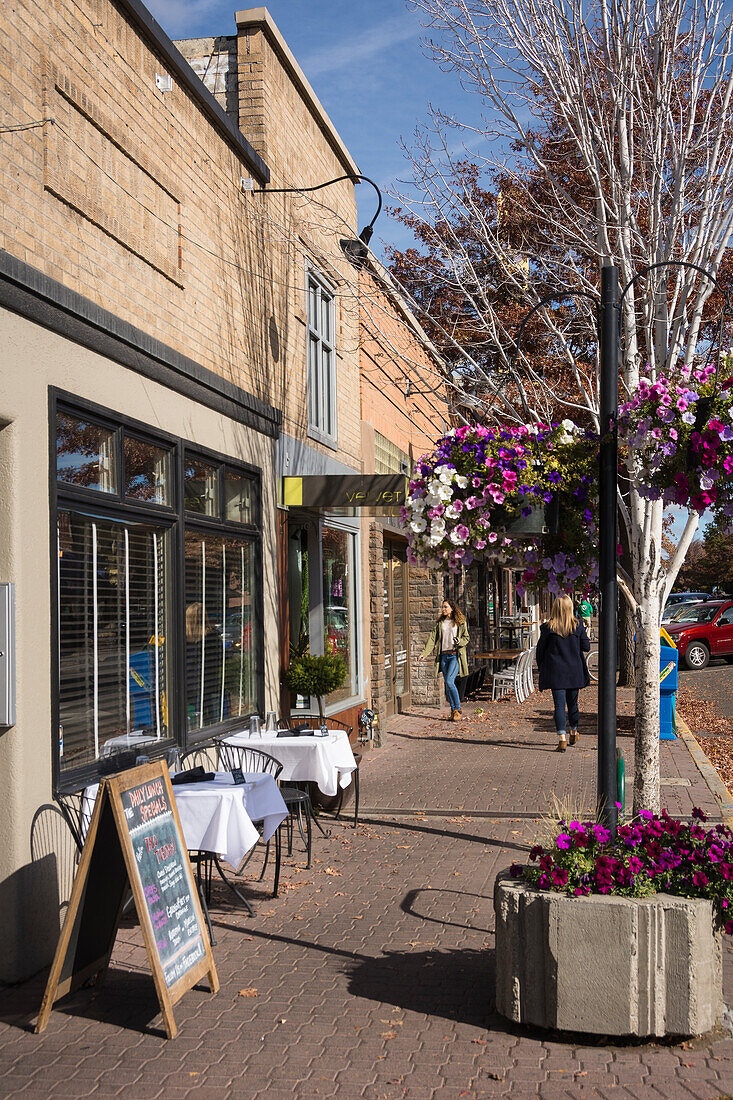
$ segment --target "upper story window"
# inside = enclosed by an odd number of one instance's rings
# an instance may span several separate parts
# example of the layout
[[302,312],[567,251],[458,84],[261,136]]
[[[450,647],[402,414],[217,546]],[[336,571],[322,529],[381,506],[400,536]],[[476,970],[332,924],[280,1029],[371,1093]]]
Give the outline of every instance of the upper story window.
[[333,342],[333,314],[334,300],[333,295],[326,285],[311,272],[308,277],[307,335],[308,375],[308,407],[309,429],[316,437],[328,442],[335,442],[337,436],[336,413],[335,368]]

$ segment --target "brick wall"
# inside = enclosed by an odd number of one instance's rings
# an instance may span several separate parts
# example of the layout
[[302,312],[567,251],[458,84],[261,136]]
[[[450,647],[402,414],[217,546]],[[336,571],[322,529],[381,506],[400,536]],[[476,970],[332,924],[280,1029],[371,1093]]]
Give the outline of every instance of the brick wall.
[[[378,269],[364,269],[360,275],[360,330],[362,444],[365,471],[374,471],[374,432],[378,432],[415,459],[430,449],[446,425],[447,414],[440,362],[405,303],[386,291]],[[439,705],[441,694],[440,682],[435,681],[432,662],[417,662],[428,635],[437,618],[443,595],[443,577],[409,564],[408,569],[409,653],[412,702],[421,705]],[[385,528],[381,520],[364,521],[368,527],[371,619],[369,641],[371,662],[372,704],[384,724],[389,690],[385,678],[385,656],[383,556]],[[399,528],[390,525],[390,535],[399,534]],[[434,387],[436,394],[424,392]]]
[[439,360],[431,351],[420,328],[405,306],[386,293],[378,277],[366,267],[360,275],[361,396],[362,418],[407,453],[411,451],[415,459],[431,449],[436,439],[448,425],[448,409]]
[[[358,315],[353,270],[338,246],[339,237],[356,231],[355,186],[348,180],[328,190],[328,209],[306,197],[243,194],[240,180],[253,174],[251,165],[213,123],[195,96],[174,75],[172,92],[158,90],[155,75],[168,72],[162,60],[121,6],[107,0],[17,0],[0,8],[0,112],[5,125],[39,124],[4,136],[0,165],[0,247],[191,358],[284,411],[284,431],[301,436],[307,433],[306,394],[305,291],[307,262],[313,262],[331,279],[337,294],[337,369],[342,460],[359,467]],[[248,14],[244,12],[237,36],[201,40],[187,52],[231,116],[239,115],[244,135],[271,156],[271,186],[314,184],[344,174],[345,151],[302,89],[263,29],[250,33],[250,54],[241,54]]]

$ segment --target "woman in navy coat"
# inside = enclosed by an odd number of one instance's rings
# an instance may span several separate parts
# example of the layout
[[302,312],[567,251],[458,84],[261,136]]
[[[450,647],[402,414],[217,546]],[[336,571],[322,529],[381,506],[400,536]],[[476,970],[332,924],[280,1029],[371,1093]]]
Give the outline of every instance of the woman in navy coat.
[[590,643],[584,627],[574,615],[572,599],[565,595],[555,599],[548,621],[542,625],[536,652],[536,658],[539,671],[539,691],[551,688],[553,697],[555,723],[558,736],[558,752],[565,752],[567,747],[566,730],[566,705],[570,732],[570,745],[578,741],[578,690],[590,684],[590,678],[583,653],[590,651]]

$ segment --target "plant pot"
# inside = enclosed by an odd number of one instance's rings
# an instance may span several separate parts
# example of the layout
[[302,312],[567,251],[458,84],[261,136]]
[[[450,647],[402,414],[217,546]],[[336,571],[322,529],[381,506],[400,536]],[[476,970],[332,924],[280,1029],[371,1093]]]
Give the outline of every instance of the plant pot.
[[493,890],[496,925],[496,995],[498,1012],[516,1022],[543,1028],[615,1036],[686,1036],[703,1034],[713,1028],[723,1012],[721,934],[714,931],[712,902],[702,899],[690,899],[661,894],[639,899],[602,895],[576,897],[532,889],[519,881],[500,875]]

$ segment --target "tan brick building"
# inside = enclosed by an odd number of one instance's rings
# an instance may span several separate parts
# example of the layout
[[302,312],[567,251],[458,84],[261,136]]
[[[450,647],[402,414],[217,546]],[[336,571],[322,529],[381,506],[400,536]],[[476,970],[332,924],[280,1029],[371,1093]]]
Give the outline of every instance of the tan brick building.
[[[375,260],[360,275],[360,328],[362,439],[364,472],[386,473],[410,470],[421,455],[431,450],[436,440],[448,426],[448,410],[441,358],[388,276]],[[407,540],[395,515],[366,519],[364,537],[369,546],[370,661],[373,705],[382,725],[389,714],[408,708],[411,702],[434,705],[440,702],[439,686],[434,679],[431,662],[419,666],[416,660],[438,615],[443,596],[443,578],[407,561]]]
[[281,643],[305,626],[315,652],[331,641],[349,660],[349,681],[328,710],[355,712],[367,698],[368,662],[362,639],[362,523],[356,515],[288,511],[278,506],[282,474],[361,472],[362,467],[356,276],[338,242],[356,236],[355,184],[348,179],[314,195],[257,195],[262,186],[307,188],[357,169],[265,9],[237,13],[237,35],[175,46],[137,0],[20,0],[2,8],[0,211],[0,581],[14,584],[16,623],[14,655],[15,722],[0,729],[0,910],[0,980],[15,980],[45,965],[58,934],[60,899],[52,852],[38,849],[36,815],[60,791],[77,789],[99,775],[112,748],[133,744],[157,754],[245,722],[249,714],[280,708]]

